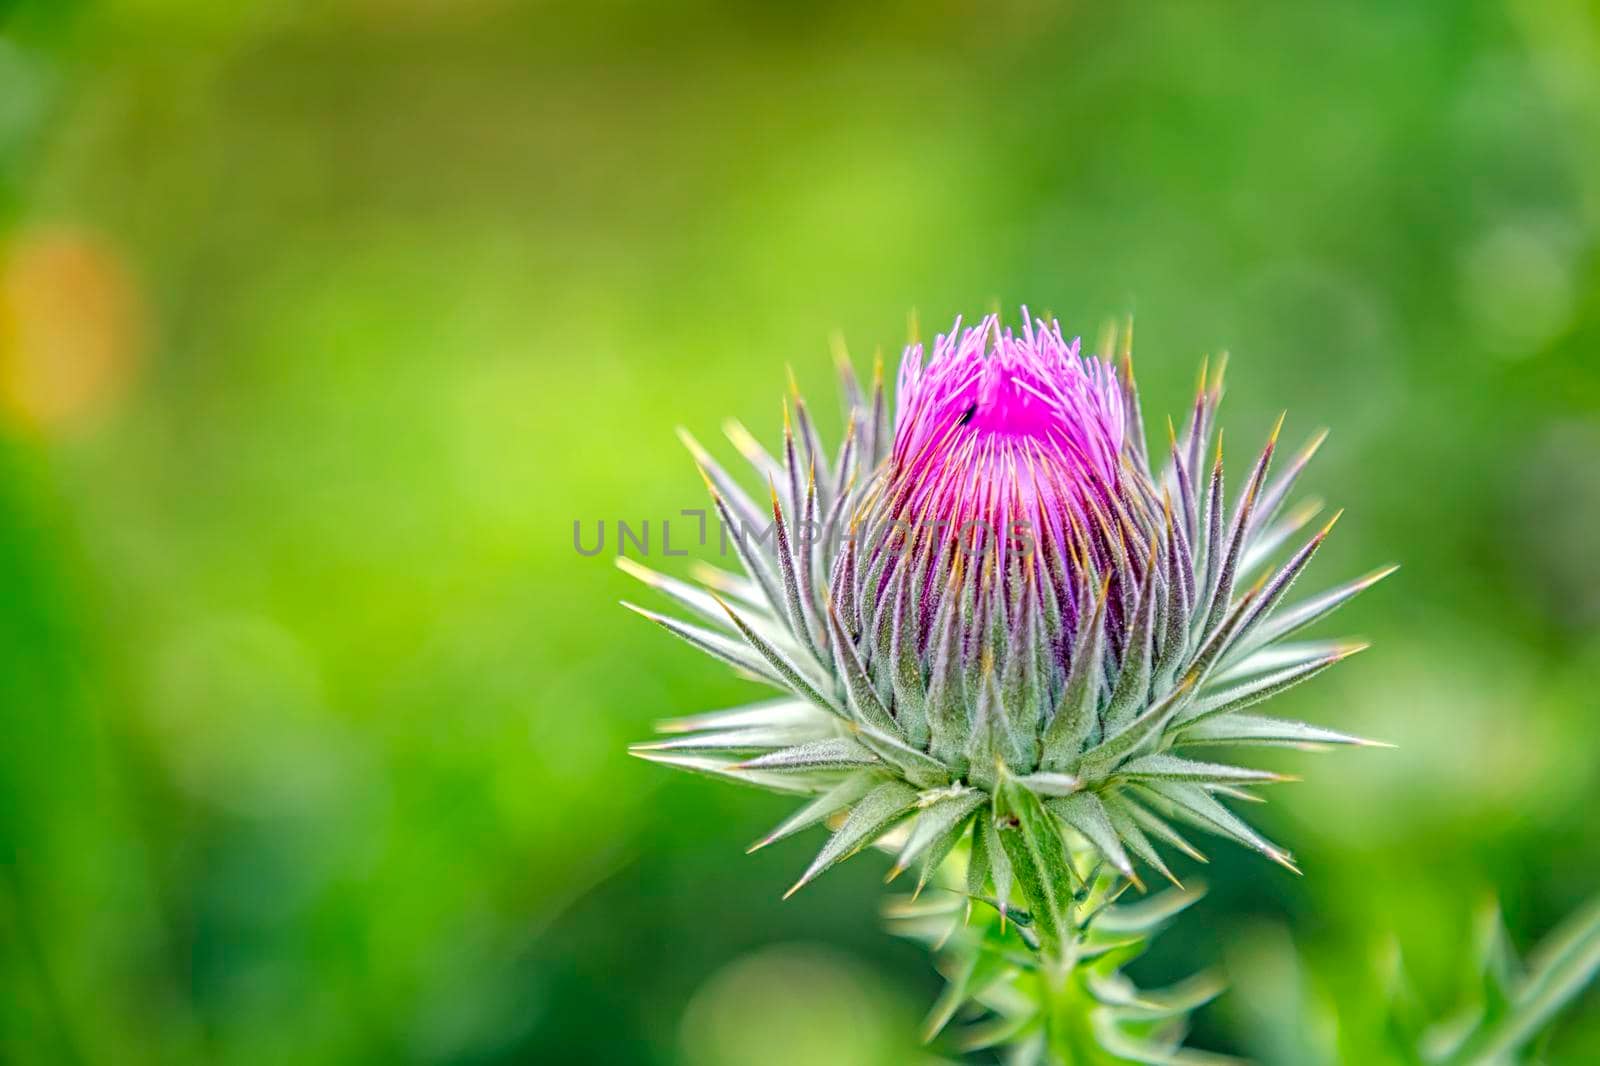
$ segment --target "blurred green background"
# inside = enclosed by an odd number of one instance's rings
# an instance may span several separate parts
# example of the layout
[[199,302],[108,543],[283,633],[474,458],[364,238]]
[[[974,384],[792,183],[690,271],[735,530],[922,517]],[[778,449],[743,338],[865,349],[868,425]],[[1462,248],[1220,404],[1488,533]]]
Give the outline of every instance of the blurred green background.
[[[1524,947],[1600,886],[1600,551],[1600,14],[1582,1],[1291,4],[809,3],[330,0],[249,5],[186,0],[0,0],[0,1058],[15,1063],[341,1063],[904,1064],[937,982],[920,949],[888,939],[874,910],[885,862],[854,862],[780,904],[815,836],[742,856],[786,804],[626,758],[657,717],[747,701],[753,690],[615,605],[641,594],[610,562],[573,551],[572,524],[667,518],[703,499],[673,427],[711,439],[725,414],[772,436],[787,361],[833,430],[829,335],[896,357],[913,308],[925,328],[1024,300],[1081,333],[1133,309],[1147,415],[1181,408],[1203,352],[1231,349],[1229,439],[1259,440],[1284,405],[1292,438],[1335,429],[1308,484],[1350,511],[1316,565],[1325,584],[1394,559],[1405,568],[1338,620],[1377,646],[1279,705],[1283,713],[1397,742],[1398,750],[1273,759],[1308,780],[1277,792],[1260,820],[1302,857],[1303,881],[1222,843],[1212,848],[1211,895],[1134,968],[1156,982],[1217,962],[1236,988],[1198,1019],[1198,1044],[1295,1063],[1290,999],[1337,1007],[1349,1062],[1376,997],[1371,961],[1396,937],[1428,1003],[1453,1002],[1473,908],[1497,892]],[[1600,1061],[1600,999],[1592,992],[1556,1031],[1548,1062]]]

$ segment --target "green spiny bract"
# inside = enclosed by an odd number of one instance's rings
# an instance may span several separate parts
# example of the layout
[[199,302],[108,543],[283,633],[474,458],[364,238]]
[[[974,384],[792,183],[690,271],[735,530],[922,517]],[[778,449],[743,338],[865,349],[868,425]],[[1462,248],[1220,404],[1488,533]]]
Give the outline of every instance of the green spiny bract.
[[692,622],[633,608],[738,670],[785,693],[780,699],[663,723],[671,738],[633,749],[651,760],[811,797],[756,847],[827,821],[834,832],[791,891],[870,844],[894,841],[896,874],[915,865],[919,892],[958,848],[973,856],[965,889],[1006,911],[1020,895],[1039,956],[1050,961],[1076,957],[1085,933],[1072,914],[1085,882],[1073,866],[1090,855],[1108,875],[1141,886],[1137,863],[1177,883],[1157,845],[1201,857],[1183,834],[1189,827],[1230,838],[1293,870],[1292,855],[1256,832],[1223,803],[1281,776],[1212,760],[1215,746],[1315,746],[1366,743],[1319,727],[1259,715],[1254,707],[1361,649],[1358,644],[1290,639],[1390,572],[1380,571],[1294,603],[1286,596],[1333,526],[1331,521],[1286,552],[1315,516],[1316,506],[1284,507],[1322,437],[1316,437],[1275,475],[1276,427],[1229,504],[1216,416],[1223,370],[1202,371],[1192,410],[1156,465],[1147,450],[1126,329],[1114,371],[1110,331],[1098,356],[1082,357],[1055,325],[1027,319],[1019,337],[991,318],[937,339],[931,361],[915,343],[902,360],[892,431],[880,362],[868,395],[841,358],[847,431],[831,458],[797,389],[785,405],[782,450],[773,456],[737,423],[728,434],[764,484],[765,507],[685,433],[741,572],[701,567],[701,588],[618,561],[698,617]]

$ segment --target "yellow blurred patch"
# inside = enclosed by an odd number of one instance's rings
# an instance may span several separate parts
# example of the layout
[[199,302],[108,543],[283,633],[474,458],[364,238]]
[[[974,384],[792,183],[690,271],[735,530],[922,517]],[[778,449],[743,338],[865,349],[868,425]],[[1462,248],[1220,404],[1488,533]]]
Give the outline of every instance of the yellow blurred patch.
[[142,351],[144,317],[138,291],[119,255],[102,239],[90,233],[58,229],[42,229],[20,233],[0,255],[0,415],[8,423],[43,432],[70,430],[106,413],[125,394]]

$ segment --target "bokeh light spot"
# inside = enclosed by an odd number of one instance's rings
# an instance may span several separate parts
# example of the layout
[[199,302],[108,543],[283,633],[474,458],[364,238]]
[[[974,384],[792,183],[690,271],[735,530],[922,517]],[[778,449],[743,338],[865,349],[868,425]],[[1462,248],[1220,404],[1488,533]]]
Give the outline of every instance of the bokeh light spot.
[[49,432],[77,425],[111,408],[125,393],[141,352],[144,318],[137,288],[120,255],[103,239],[90,233],[48,229],[22,233],[0,255],[0,406],[7,421]]

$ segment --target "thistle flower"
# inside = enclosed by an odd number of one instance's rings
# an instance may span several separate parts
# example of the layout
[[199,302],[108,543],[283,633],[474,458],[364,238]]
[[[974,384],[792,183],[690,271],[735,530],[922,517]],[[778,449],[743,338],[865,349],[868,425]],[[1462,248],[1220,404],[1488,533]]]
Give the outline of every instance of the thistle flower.
[[965,894],[994,903],[1002,936],[1007,915],[1025,916],[1028,943],[1059,971],[1083,948],[1092,918],[1146,867],[1177,883],[1156,843],[1201,858],[1179,827],[1194,827],[1238,842],[1293,870],[1291,853],[1264,838],[1223,803],[1283,777],[1209,759],[1214,746],[1322,746],[1368,742],[1307,724],[1260,716],[1252,708],[1361,649],[1361,644],[1289,639],[1389,573],[1385,569],[1290,605],[1286,596],[1333,526],[1331,520],[1270,567],[1316,514],[1317,506],[1284,507],[1323,436],[1317,436],[1272,477],[1277,426],[1229,502],[1216,419],[1224,368],[1204,369],[1182,434],[1171,427],[1159,470],[1148,453],[1131,360],[1131,328],[1107,337],[1096,356],[1024,309],[1020,336],[991,317],[904,350],[891,435],[881,361],[865,396],[846,358],[839,361],[846,406],[845,438],[830,460],[792,377],[780,454],[770,455],[737,423],[727,433],[767,486],[763,508],[685,432],[743,572],[701,567],[699,589],[620,559],[621,565],[700,616],[695,624],[634,607],[682,638],[784,693],[783,699],[663,723],[672,738],[633,749],[651,760],[813,797],[755,847],[832,819],[835,831],[791,891],[874,842],[896,850],[894,874],[917,864],[919,892],[954,853],[966,854]]

